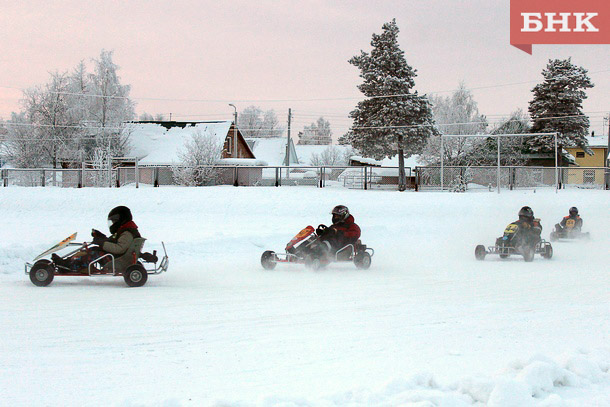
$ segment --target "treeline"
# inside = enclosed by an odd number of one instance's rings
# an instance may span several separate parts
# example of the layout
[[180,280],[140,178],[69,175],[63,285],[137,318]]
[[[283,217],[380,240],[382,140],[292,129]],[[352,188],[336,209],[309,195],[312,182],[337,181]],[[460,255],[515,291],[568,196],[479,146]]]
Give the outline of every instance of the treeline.
[[2,140],[3,154],[15,167],[30,168],[51,166],[54,168],[76,166],[85,161],[96,162],[107,161],[109,156],[122,156],[129,151],[128,135],[123,134],[124,123],[135,118],[134,103],[129,96],[131,86],[122,84],[117,73],[119,68],[113,61],[113,52],[102,50],[98,58],[91,59],[90,70],[83,60],[71,70],[62,72],[51,72],[47,83],[25,90],[21,101],[22,111],[11,114],[11,118],[2,124],[4,134]]

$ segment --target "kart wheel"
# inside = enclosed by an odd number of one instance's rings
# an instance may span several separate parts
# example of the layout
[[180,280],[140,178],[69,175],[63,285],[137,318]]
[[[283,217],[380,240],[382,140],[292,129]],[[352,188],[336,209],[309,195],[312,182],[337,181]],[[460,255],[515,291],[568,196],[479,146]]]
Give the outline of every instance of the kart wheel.
[[135,264],[128,267],[123,274],[124,279],[127,285],[131,287],[139,287],[144,285],[147,281],[148,274],[145,268],[140,264]]
[[554,231],[550,233],[550,241],[553,242],[557,241],[558,237],[556,232]]
[[29,275],[31,281],[34,285],[42,287],[43,286],[48,286],[53,280],[55,272],[55,268],[52,262],[48,260],[39,260],[34,264],[30,270]]
[[369,269],[371,264],[371,259],[372,261],[370,254],[367,252],[362,252],[360,253],[354,257],[354,263],[358,269],[362,269],[364,270]]
[[523,253],[524,261],[527,262],[531,262],[534,260],[534,256],[535,252],[533,248],[529,247],[524,247],[523,249]]
[[476,259],[481,261],[485,259],[487,253],[484,245],[477,245],[475,249],[475,257]]
[[499,256],[501,259],[505,259],[509,257],[509,254],[499,254]]
[[305,259],[305,266],[315,271],[319,270],[322,268],[322,264],[320,258],[317,257],[312,255],[308,255]]
[[546,244],[548,245],[545,245],[542,253],[541,254],[542,257],[546,259],[551,259],[553,255],[553,249],[551,245],[550,244]]
[[276,267],[277,263],[276,255],[274,251],[266,251],[262,254],[261,259],[261,264],[265,270],[272,270]]

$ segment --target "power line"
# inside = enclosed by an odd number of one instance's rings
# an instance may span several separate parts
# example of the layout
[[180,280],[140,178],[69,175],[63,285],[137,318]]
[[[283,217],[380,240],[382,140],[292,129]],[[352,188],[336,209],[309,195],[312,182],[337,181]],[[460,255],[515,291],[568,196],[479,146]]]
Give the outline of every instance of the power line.
[[[353,130],[369,130],[418,128],[440,126],[453,126],[473,124],[488,124],[484,121],[472,121],[470,122],[435,124],[400,125],[382,126],[354,126],[350,128]],[[12,123],[8,126],[39,127],[48,127],[69,128],[107,130],[124,130],[126,127],[98,127],[76,126],[71,125],[67,126],[42,125],[27,123]],[[43,141],[57,141],[58,137],[52,138],[12,138],[4,136],[0,139],[19,141],[30,141],[34,142]],[[535,120],[569,119],[580,117],[590,117],[586,115],[570,115],[566,116],[558,116],[539,118]],[[109,136],[83,136],[74,138],[75,141],[80,140],[92,139],[97,140],[110,139],[117,136],[107,135]],[[278,129],[272,128],[243,128],[239,131],[257,130],[278,131]],[[507,123],[523,121],[518,119],[504,121]],[[139,123],[132,123],[136,125]]]
[[[151,101],[186,102],[213,103],[246,103],[259,102],[261,103],[298,102],[333,101],[368,99],[377,99],[401,97],[412,97],[416,96],[414,93],[366,96],[350,97],[324,98],[313,98],[297,99],[293,98],[281,99],[195,99],[171,98],[134,97],[107,95],[90,94],[71,92],[55,92],[51,91],[48,93],[63,95],[118,99],[144,100]],[[533,83],[537,83],[541,80],[529,80],[531,81],[515,82],[502,84],[490,85],[466,88],[463,90],[479,90]],[[590,74],[610,72],[610,69],[598,71],[574,74],[572,75],[560,75],[549,78],[544,78],[545,81],[562,79]],[[428,95],[442,93],[453,92],[457,89],[443,90],[424,93]],[[25,89],[9,86],[0,85],[0,88],[15,89],[25,91]]]

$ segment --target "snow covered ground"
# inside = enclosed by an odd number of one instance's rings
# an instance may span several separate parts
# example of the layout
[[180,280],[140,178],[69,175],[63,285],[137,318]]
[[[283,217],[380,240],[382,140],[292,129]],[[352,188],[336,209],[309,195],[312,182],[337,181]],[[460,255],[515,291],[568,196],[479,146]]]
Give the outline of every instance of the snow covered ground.
[[[0,187],[0,392],[2,405],[229,406],[378,406],[605,406],[610,405],[610,355],[609,192],[596,190],[483,192],[461,194],[366,191],[308,187],[260,188],[209,187],[205,188],[73,189]],[[150,277],[146,287],[128,289],[121,278],[58,278],[47,288],[34,287],[23,272],[23,263],[76,230],[85,239],[93,226],[104,231],[107,212],[119,203],[130,206],[150,249],[160,249],[160,240],[166,241],[171,265],[167,274]],[[297,266],[263,270],[258,260],[264,249],[280,250],[295,233],[308,224],[329,223],[331,207],[339,203],[348,205],[363,231],[363,241],[376,250],[371,269],[363,272],[346,263],[315,272]],[[491,244],[526,203],[542,218],[545,237],[572,205],[579,206],[592,240],[586,243],[554,243],[555,257],[549,261],[538,258],[531,264],[518,259],[475,261],[475,244]]]

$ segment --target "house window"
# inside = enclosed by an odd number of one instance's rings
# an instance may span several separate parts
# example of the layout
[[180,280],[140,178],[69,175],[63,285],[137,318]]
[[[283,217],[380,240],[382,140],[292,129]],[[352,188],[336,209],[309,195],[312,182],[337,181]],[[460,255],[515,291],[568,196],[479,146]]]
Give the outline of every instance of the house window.
[[227,146],[227,148],[226,150],[228,155],[231,156],[232,154],[232,144],[230,137],[228,137],[225,142],[226,142]]
[[595,170],[583,170],[583,182],[586,184],[593,184],[595,181]]
[[576,157],[579,158],[583,158],[585,157],[585,153],[583,152],[576,152]]

